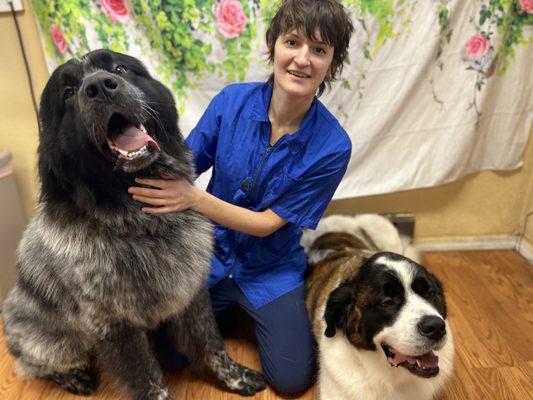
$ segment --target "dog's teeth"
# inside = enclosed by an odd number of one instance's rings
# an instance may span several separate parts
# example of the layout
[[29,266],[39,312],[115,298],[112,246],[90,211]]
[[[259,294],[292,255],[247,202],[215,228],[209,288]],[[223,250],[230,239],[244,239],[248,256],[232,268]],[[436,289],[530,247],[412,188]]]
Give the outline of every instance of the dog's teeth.
[[132,159],[139,157],[141,155],[145,154],[147,151],[147,144],[140,149],[139,150],[127,153],[127,155],[126,157],[131,160]]

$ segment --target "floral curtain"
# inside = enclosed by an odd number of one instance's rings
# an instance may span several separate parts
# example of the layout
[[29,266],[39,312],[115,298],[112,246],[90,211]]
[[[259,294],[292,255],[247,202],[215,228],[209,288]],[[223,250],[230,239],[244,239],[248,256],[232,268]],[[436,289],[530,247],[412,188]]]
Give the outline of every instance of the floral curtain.
[[[356,31],[351,42],[348,62],[341,77],[321,99],[339,119],[352,139],[353,151],[349,168],[335,196],[341,198],[362,196],[430,186],[451,181],[473,172],[485,169],[514,169],[520,166],[533,119],[531,64],[532,59],[533,0],[342,0],[353,18]],[[50,70],[71,57],[78,57],[93,49],[104,47],[136,56],[146,64],[152,74],[169,86],[175,94],[181,118],[181,127],[185,135],[192,129],[213,96],[228,83],[240,81],[264,81],[269,74],[264,37],[266,27],[280,1],[265,0],[31,0],[40,27],[43,45]]]

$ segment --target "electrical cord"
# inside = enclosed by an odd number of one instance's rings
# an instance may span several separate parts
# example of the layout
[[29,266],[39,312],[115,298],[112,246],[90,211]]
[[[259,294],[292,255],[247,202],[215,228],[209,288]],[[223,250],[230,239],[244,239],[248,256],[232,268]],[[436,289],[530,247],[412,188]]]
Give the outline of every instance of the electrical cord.
[[23,57],[25,65],[27,75],[30,88],[33,105],[36,117],[36,119],[39,131],[41,130],[39,117],[37,103],[35,97],[33,84],[28,62],[18,22],[12,1],[8,0],[8,3],[11,9],[11,13],[14,21],[18,36],[19,42]]

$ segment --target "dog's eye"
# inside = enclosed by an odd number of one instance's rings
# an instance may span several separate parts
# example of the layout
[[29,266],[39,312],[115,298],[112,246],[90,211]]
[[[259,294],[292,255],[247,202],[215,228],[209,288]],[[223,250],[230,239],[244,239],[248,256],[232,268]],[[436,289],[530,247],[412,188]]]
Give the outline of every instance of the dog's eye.
[[434,289],[429,289],[427,293],[427,297],[429,298],[433,298],[434,297],[436,293]]
[[115,72],[118,74],[123,75],[121,74],[126,74],[127,70],[127,68],[126,67],[122,65],[118,65],[115,69]]
[[65,100],[70,98],[70,97],[74,96],[75,92],[73,88],[69,87],[66,87],[64,90],[64,98]]
[[396,304],[394,300],[390,298],[386,298],[388,299],[383,300],[380,305],[383,308],[391,308],[395,306]]

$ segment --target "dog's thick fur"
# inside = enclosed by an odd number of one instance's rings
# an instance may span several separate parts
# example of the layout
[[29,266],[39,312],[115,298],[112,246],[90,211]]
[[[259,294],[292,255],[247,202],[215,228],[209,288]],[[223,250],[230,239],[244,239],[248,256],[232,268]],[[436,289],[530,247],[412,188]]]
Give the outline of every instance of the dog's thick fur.
[[322,219],[316,230],[304,232],[302,241],[310,266],[306,283],[308,291],[306,303],[318,345],[319,357],[318,391],[320,400],[430,400],[439,392],[451,374],[454,350],[453,339],[446,318],[446,306],[442,285],[436,277],[415,261],[420,257],[417,251],[400,237],[395,227],[385,218],[373,213],[353,217],[336,215]]
[[[130,198],[126,189],[135,184],[134,177],[159,177],[163,174],[194,180],[192,157],[178,129],[176,109],[171,93],[160,83],[152,78],[140,61],[132,57],[105,50],[96,50],[79,60],[71,60],[55,70],[43,92],[40,111],[42,126],[39,149],[39,171],[42,186],[39,206],[20,243],[18,257],[18,282],[5,301],[3,309],[4,329],[10,352],[16,356],[18,372],[30,376],[51,379],[68,391],[80,394],[91,394],[97,387],[96,359],[128,388],[133,399],[171,399],[164,385],[162,372],[149,348],[148,333],[162,329],[175,346],[193,360],[207,366],[226,387],[243,395],[252,395],[266,386],[262,375],[236,363],[229,358],[218,332],[210,305],[207,281],[212,249],[212,226],[203,216],[191,211],[153,215],[142,213],[140,204]],[[110,144],[124,133],[125,125],[135,130],[138,139],[151,137],[146,148],[130,158],[113,151]]]

